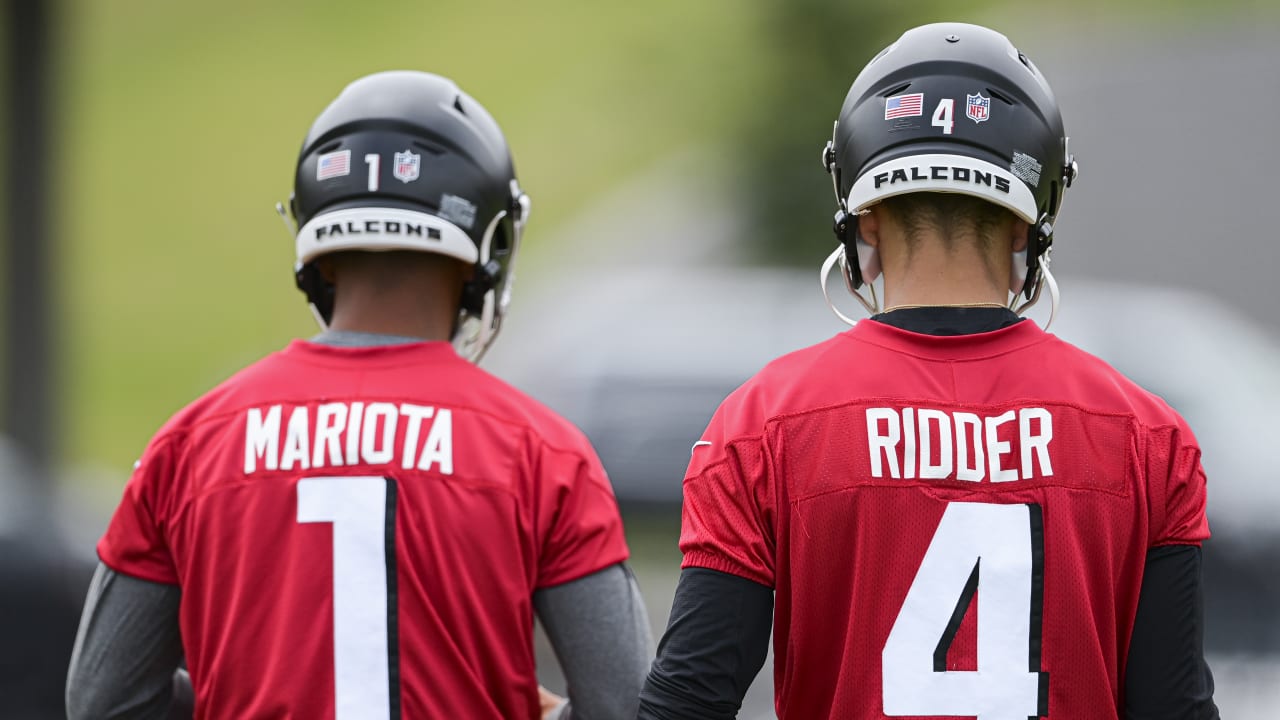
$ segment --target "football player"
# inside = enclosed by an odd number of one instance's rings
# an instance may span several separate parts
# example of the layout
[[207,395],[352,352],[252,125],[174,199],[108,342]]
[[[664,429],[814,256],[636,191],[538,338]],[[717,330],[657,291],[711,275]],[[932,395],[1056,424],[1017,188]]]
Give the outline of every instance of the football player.
[[[632,717],[652,653],[647,617],[633,577],[612,488],[592,447],[567,421],[475,366],[503,321],[529,200],[518,186],[506,140],[487,110],[446,78],[405,70],[369,75],[347,86],[311,126],[298,159],[291,210],[296,222],[296,280],[322,324],[323,333],[297,341],[242,371],[170,419],[147,446],[97,551],[101,560],[86,603],[66,689],[71,718],[164,717],[172,710],[205,718],[515,718]],[[569,704],[539,688],[535,673],[532,623],[537,612],[568,678]],[[183,658],[190,677],[175,670]]]
[[1000,33],[970,24],[933,24],[913,29],[873,58],[852,84],[822,158],[836,188],[838,246],[823,270],[823,284],[835,264],[854,295],[883,275],[883,307],[874,291],[862,299],[874,315],[839,336],[774,361],[725,400],[694,449],[684,482],[683,569],[665,636],[642,694],[640,719],[732,718],[765,656],[771,627],[774,633],[776,710],[782,720],[913,718],[1216,718],[1212,679],[1202,653],[1201,544],[1208,536],[1205,481],[1196,439],[1175,410],[1104,364],[1019,315],[1046,290],[1057,305],[1048,253],[1062,196],[1077,174],[1054,95],[1035,65]]

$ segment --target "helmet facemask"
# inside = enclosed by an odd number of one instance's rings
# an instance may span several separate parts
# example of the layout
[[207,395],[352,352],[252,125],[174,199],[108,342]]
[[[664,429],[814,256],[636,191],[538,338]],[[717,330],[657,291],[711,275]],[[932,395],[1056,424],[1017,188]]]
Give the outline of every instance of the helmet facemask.
[[464,286],[452,340],[455,350],[466,359],[478,363],[497,336],[509,305],[515,276],[514,264],[531,207],[530,197],[521,191],[516,180],[511,180],[512,210],[497,213],[487,227],[479,247],[479,258],[475,265],[473,278]]

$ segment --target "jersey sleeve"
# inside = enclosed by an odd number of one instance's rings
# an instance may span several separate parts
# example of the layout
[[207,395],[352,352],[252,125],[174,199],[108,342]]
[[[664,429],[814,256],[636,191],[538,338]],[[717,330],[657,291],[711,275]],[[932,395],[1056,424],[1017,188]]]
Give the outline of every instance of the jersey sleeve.
[[615,497],[603,467],[595,453],[583,438],[582,447],[566,450],[542,447],[537,465],[538,521],[540,552],[535,588],[543,588],[568,582],[626,560],[629,554]]
[[735,575],[770,587],[774,586],[774,488],[762,422],[756,423],[753,413],[743,407],[739,393],[732,396],[719,408],[701,439],[693,446],[690,463],[684,479],[684,497],[680,546],[684,556],[682,568],[700,567]]
[[178,584],[178,575],[164,532],[167,520],[167,491],[172,489],[175,464],[172,443],[167,437],[159,437],[150,444],[137,464],[125,488],[123,497],[97,547],[98,554],[103,563],[116,572],[136,578],[164,584]]
[[1152,535],[1150,543],[1152,547],[1180,544],[1198,545],[1210,536],[1206,513],[1207,480],[1201,463],[1201,451],[1189,427],[1179,417],[1178,424],[1152,431],[1149,455],[1149,474],[1155,491],[1151,496]]

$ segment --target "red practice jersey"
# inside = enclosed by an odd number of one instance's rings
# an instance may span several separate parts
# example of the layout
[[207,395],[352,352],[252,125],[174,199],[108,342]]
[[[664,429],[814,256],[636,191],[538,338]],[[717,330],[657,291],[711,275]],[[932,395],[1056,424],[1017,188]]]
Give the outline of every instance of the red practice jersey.
[[1122,701],[1122,678],[1148,550],[1165,544],[1198,544],[1207,537],[1205,482],[1195,438],[1176,412],[1102,362],[1025,321],[994,332],[961,336],[927,336],[865,320],[847,333],[774,362],[724,401],[695,450],[684,484],[683,564],[734,574],[775,588],[775,688],[780,719],[977,718],[981,720],[1115,718]]
[[612,488],[587,440],[566,421],[463,359],[446,342],[341,349],[300,341],[244,370],[172,418],[154,438],[137,466],[98,552],[103,562],[118,573],[181,587],[180,628],[196,697],[196,717],[379,720],[386,718],[534,719],[540,715],[532,638],[534,590],[579,578],[628,558]]

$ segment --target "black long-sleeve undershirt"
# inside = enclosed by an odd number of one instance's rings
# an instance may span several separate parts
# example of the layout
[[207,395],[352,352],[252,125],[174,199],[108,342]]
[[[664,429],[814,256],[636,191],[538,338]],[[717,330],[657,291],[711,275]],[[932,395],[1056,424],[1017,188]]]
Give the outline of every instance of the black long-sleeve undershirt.
[[765,661],[771,630],[774,598],[772,588],[729,574],[702,568],[686,568],[681,574],[673,601],[668,627],[659,645],[657,656],[640,696],[639,718],[647,720],[728,720],[736,717],[748,688]]
[[[638,720],[728,720],[736,717],[746,691],[763,664],[772,627],[773,589],[746,579],[708,569],[690,568],[683,570],[675,594],[669,623],[641,696]],[[1176,545],[1154,548],[1147,553],[1141,591],[1124,675],[1125,719],[1130,720],[1215,720],[1220,716],[1212,698],[1214,681],[1203,654],[1203,598],[1201,590],[1201,550],[1198,546]],[[878,315],[875,320],[914,332],[938,335],[956,335],[992,331],[1021,321],[1012,311],[994,308],[916,308]]]
[[1202,550],[1196,546],[1175,545],[1153,548],[1147,554],[1138,608],[1130,641],[1125,678],[1125,717],[1129,720],[1216,720],[1219,716],[1213,697],[1213,677],[1203,655],[1203,598],[1201,580]]

